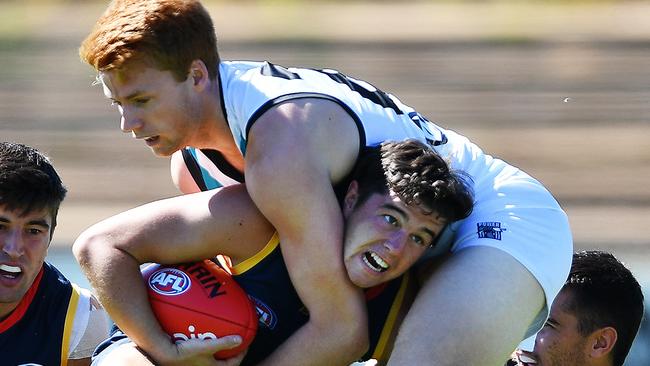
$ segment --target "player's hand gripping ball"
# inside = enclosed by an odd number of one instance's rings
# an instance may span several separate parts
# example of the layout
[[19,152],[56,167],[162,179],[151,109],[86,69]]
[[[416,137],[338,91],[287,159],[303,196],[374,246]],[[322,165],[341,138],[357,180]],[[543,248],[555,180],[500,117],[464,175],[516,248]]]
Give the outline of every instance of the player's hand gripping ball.
[[147,285],[149,300],[154,313],[162,327],[173,339],[176,343],[192,339],[215,339],[219,337],[238,334],[242,337],[242,342],[237,348],[215,352],[215,359],[225,359],[237,355],[249,346],[257,331],[258,320],[254,306],[245,292],[226,271],[211,261],[206,260],[201,262],[172,265],[152,264],[142,270],[143,277]]

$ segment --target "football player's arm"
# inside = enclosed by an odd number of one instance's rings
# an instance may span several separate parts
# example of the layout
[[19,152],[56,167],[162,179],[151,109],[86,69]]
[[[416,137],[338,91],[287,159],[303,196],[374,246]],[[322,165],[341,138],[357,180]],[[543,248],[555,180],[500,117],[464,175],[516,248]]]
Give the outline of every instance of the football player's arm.
[[[142,353],[140,349],[134,344],[129,342],[115,346],[112,346],[116,348],[104,350],[103,352],[108,352],[106,355],[100,353],[101,357],[95,359],[93,366],[112,366],[117,365],[140,366],[156,366],[149,357]],[[209,363],[215,366],[238,366],[244,358],[245,353],[243,353],[227,360],[211,360],[213,354],[209,353],[207,355]],[[83,366],[81,365],[72,365],[69,361],[68,366]]]
[[67,365],[70,366],[89,366],[91,363],[91,358],[89,357],[85,358],[79,359],[69,359]]
[[[217,254],[224,254],[236,257],[244,257],[261,249],[275,231],[259,212],[249,198],[243,185],[210,191],[180,196],[147,204],[114,216],[94,225],[82,233],[73,246],[73,251],[102,304],[117,325],[137,344],[153,358],[162,364],[172,364],[184,355],[179,354],[183,349],[187,350],[188,344],[176,348],[161,329],[150,308],[139,268],[139,264],[148,262],[167,263],[176,263],[212,257]],[[218,341],[202,341],[208,355],[221,348],[220,343],[231,345],[228,340],[223,338]],[[201,353],[199,348],[192,348],[192,352]]]
[[348,278],[342,259],[343,224],[341,211],[332,188],[332,182],[342,179],[351,169],[359,152],[358,133],[353,119],[332,102],[318,99],[300,99],[277,106],[262,114],[249,131],[246,160],[246,184],[250,194],[257,206],[278,231],[281,250],[292,282],[310,315],[309,321],[279,347],[263,362],[270,365],[347,365],[363,354],[367,348],[367,324],[364,301],[360,290],[352,285]]

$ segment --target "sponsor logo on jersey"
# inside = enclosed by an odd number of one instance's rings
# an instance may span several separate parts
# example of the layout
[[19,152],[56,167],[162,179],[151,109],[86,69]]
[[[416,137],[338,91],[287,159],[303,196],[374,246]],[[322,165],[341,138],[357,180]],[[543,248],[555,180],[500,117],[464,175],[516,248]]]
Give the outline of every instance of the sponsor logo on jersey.
[[501,222],[478,222],[477,225],[477,230],[478,238],[485,238],[490,239],[501,240],[501,236],[502,232],[506,231],[506,229],[501,227]]
[[190,278],[187,274],[180,270],[173,268],[163,268],[155,272],[149,277],[148,284],[151,289],[157,293],[162,295],[171,296],[179,295],[187,291],[191,286]]
[[277,317],[271,308],[261,301],[254,297],[250,295],[248,295],[254,304],[255,308],[258,318],[259,324],[266,327],[271,330],[274,329],[277,323]]

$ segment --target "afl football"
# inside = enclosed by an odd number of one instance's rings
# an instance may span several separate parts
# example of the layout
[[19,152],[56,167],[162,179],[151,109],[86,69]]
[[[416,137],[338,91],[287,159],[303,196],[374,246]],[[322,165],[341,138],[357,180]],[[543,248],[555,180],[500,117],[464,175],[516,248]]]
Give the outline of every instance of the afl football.
[[248,347],[252,341],[257,331],[258,320],[254,306],[245,292],[233,279],[230,274],[209,259],[199,262],[171,265],[151,264],[142,270],[152,309],[162,327],[173,339],[176,343],[193,339],[215,339],[219,337],[236,334],[242,336],[242,343],[235,348],[215,353],[215,358],[222,359],[233,357]]

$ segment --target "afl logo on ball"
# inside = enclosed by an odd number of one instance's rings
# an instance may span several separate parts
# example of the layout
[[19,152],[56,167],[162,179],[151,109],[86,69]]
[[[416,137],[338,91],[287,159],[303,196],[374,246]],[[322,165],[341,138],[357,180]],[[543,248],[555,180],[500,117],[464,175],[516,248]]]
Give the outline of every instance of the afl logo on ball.
[[190,288],[191,284],[189,276],[183,271],[173,268],[163,268],[155,272],[149,277],[148,284],[151,289],[157,293],[162,295],[173,296],[179,295],[185,292]]

